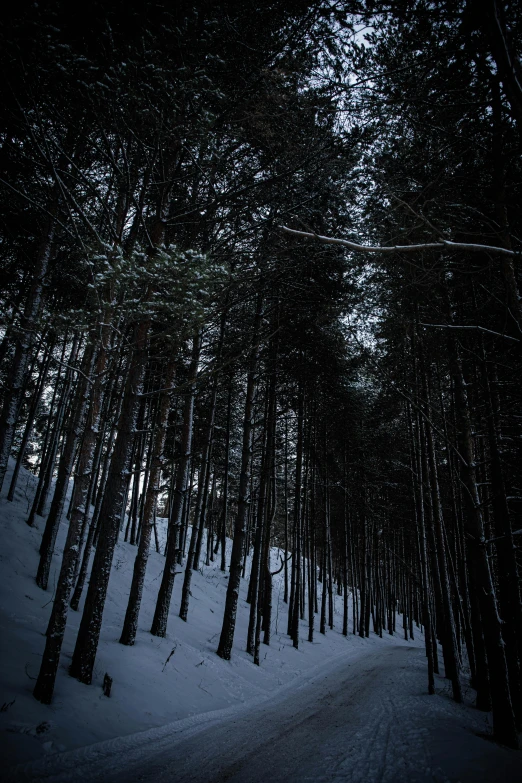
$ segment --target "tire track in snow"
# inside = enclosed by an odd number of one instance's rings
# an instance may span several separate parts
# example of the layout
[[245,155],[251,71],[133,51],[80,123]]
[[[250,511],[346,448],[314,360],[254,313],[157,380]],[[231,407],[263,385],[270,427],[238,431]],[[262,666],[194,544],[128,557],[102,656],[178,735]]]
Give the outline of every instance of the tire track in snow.
[[96,752],[86,749],[85,761],[72,769],[53,771],[48,765],[44,778],[34,774],[11,780],[93,783],[172,783],[286,783],[405,783],[495,783],[500,779],[505,783],[520,783],[522,754],[498,747],[473,733],[480,725],[479,713],[448,700],[444,678],[437,678],[438,695],[427,696],[423,651],[413,647],[397,646],[341,662],[318,675],[305,687],[288,689],[285,693],[252,708],[239,710],[191,727],[179,737],[165,729],[163,735],[134,747],[127,741],[127,752],[96,759]]

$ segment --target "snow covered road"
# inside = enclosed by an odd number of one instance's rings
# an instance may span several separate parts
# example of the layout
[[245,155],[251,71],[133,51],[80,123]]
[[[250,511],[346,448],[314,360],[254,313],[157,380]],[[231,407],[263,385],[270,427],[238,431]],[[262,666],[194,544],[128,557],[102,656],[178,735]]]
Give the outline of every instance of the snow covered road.
[[443,678],[437,679],[437,696],[427,696],[424,654],[418,647],[390,646],[331,665],[303,687],[291,687],[252,708],[233,710],[232,715],[218,716],[176,732],[147,732],[138,743],[130,737],[115,740],[109,750],[99,754],[94,746],[14,769],[10,781],[82,781],[112,783],[184,783],[251,783],[293,781],[368,783],[418,783],[426,781],[461,783],[520,783],[522,779],[522,753],[500,747],[478,733],[487,731],[486,716],[468,707],[453,704]]

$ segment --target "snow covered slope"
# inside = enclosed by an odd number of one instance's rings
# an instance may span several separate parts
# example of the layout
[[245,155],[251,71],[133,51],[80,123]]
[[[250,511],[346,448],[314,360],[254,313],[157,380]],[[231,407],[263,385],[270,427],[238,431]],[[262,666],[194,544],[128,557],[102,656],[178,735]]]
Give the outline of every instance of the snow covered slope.
[[[11,764],[78,747],[246,703],[251,703],[277,691],[282,685],[308,677],[336,657],[352,655],[384,645],[401,643],[401,635],[365,638],[342,636],[342,598],[336,597],[335,629],[323,636],[316,631],[314,643],[307,643],[307,623],[303,623],[301,649],[295,650],[286,634],[287,609],[282,599],[282,573],[274,578],[273,636],[270,647],[262,645],[260,668],[244,650],[249,608],[245,601],[247,580],[242,583],[232,661],[223,661],[215,654],[221,626],[227,579],[217,562],[193,575],[188,623],[178,617],[182,576],[177,576],[166,639],[161,639],[148,634],[165,558],[152,551],[150,557],[138,636],[134,648],[118,644],[124,616],[136,547],[119,542],[116,551],[92,686],[83,685],[67,674],[81,613],[71,611],[52,706],[43,706],[31,696],[44,644],[44,635],[51,608],[55,580],[66,529],[62,522],[47,593],[36,586],[35,579],[43,520],[38,519],[39,529],[29,529],[25,523],[35,483],[34,476],[23,470],[13,504],[4,499],[11,479],[8,474],[0,502],[0,708],[0,749],[4,764]],[[111,698],[103,696],[101,685],[106,671],[114,680]],[[421,635],[413,644],[422,645]]]

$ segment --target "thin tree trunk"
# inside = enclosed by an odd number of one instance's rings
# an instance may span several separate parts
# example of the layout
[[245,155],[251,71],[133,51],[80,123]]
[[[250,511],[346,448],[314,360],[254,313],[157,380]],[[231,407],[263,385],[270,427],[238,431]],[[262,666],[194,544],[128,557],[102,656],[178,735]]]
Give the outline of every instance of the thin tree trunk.
[[[147,563],[150,547],[151,528],[155,521],[154,517],[162,464],[162,457],[166,434],[170,400],[168,391],[163,391],[160,397],[158,405],[158,412],[151,449],[151,463],[149,480],[146,494],[144,511],[138,548],[134,564],[133,575],[125,618],[120,639],[120,644],[133,645],[136,637]],[[174,381],[176,369],[175,361],[170,361],[167,367],[163,381],[165,389],[169,389]]]
[[298,650],[299,644],[300,591],[301,587],[301,539],[302,505],[301,501],[304,436],[304,392],[300,389],[298,404],[297,440],[296,451],[296,467],[294,509],[294,548],[293,552],[295,564],[294,601],[290,603],[291,621],[291,636],[294,648]]
[[491,479],[492,499],[498,566],[499,603],[502,620],[502,634],[506,645],[505,649],[509,676],[510,689],[518,727],[522,725],[522,680],[521,675],[522,633],[522,608],[515,546],[513,536],[497,433],[498,407],[495,401],[487,371],[484,366],[484,383],[486,387],[489,406],[488,419],[488,439],[491,462]]
[[86,347],[81,367],[71,419],[70,427],[66,435],[65,444],[60,460],[54,494],[42,539],[39,564],[36,577],[36,582],[43,590],[47,589],[50,568],[56,540],[65,501],[69,480],[72,470],[78,441],[80,437],[90,391],[89,387],[94,358],[94,347],[92,343]]
[[[43,514],[52,477],[65,413],[72,382],[72,373],[71,364],[76,358],[79,346],[79,336],[75,333],[69,357],[67,370],[64,377],[53,425],[51,430],[51,414],[54,407],[55,399],[58,392],[59,372],[56,380],[52,403],[50,408],[48,429],[46,434],[45,455],[41,465],[38,483],[29,516],[26,522],[31,528],[35,523],[35,515],[42,516]],[[61,360],[64,360],[66,345],[65,340]]]
[[36,388],[34,392],[26,423],[24,432],[18,454],[7,497],[8,501],[13,501],[16,487],[20,470],[28,443],[34,426],[34,422],[47,378],[47,376],[52,358],[55,343],[55,339],[52,339],[42,362],[42,367]]
[[434,447],[432,431],[429,425],[425,427],[427,444],[428,467],[431,475],[430,481],[432,500],[434,528],[437,548],[437,560],[439,568],[442,603],[443,603],[446,644],[446,652],[445,663],[447,662],[449,671],[445,672],[452,682],[453,697],[457,703],[462,702],[462,692],[461,687],[458,654],[456,646],[456,635],[453,610],[448,575],[448,568],[443,528],[443,523]]
[[[175,581],[178,550],[178,530],[182,523],[182,516],[188,481],[188,473],[192,449],[194,404],[196,389],[195,390],[201,344],[201,335],[199,331],[193,338],[191,359],[188,376],[189,389],[186,395],[183,414],[183,423],[181,439],[181,456],[178,468],[173,510],[170,521],[169,536],[166,553],[166,559],[151,628],[151,634],[163,638],[166,634],[172,592]],[[186,570],[191,571],[189,554]]]
[[51,208],[49,220],[36,257],[32,281],[27,297],[19,328],[20,333],[16,343],[14,355],[6,381],[3,405],[0,414],[0,492],[2,488],[14,437],[20,403],[25,381],[26,368],[34,337],[34,333],[42,305],[44,281],[49,263],[56,225],[56,206]]
[[235,628],[241,574],[243,550],[245,542],[247,521],[250,501],[249,494],[250,474],[249,476],[252,445],[251,441],[253,422],[253,406],[256,387],[256,379],[259,349],[258,343],[262,314],[262,296],[258,293],[253,332],[252,345],[249,355],[244,417],[241,468],[239,487],[238,510],[234,530],[229,576],[222,628],[217,653],[223,659],[230,660]]
[[228,508],[229,486],[230,443],[231,414],[232,392],[232,381],[230,377],[229,384],[227,402],[226,434],[225,451],[224,477],[223,492],[223,507],[222,514],[223,516],[221,538],[221,562],[220,567],[222,572],[226,572],[226,540],[227,528]]

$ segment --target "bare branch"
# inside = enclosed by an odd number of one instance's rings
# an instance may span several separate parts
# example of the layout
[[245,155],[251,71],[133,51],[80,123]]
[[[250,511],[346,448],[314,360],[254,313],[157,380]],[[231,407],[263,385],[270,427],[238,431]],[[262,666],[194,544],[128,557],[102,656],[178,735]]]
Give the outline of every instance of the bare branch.
[[286,563],[288,563],[291,558],[292,558],[292,554],[290,554],[286,559],[285,561],[281,555],[280,554],[280,558],[281,566],[275,571],[270,573],[272,577],[280,573],[283,569]]
[[468,243],[453,242],[442,238],[437,242],[409,245],[379,246],[369,246],[363,245],[344,239],[323,236],[313,233],[296,230],[285,226],[281,226],[281,230],[292,235],[310,239],[315,239],[323,243],[343,246],[358,252],[377,253],[416,252],[420,250],[433,249],[442,249],[446,247],[453,249],[459,249],[469,252],[477,252],[486,251],[514,257],[516,252],[501,247]]
[[518,339],[505,334],[494,331],[478,325],[460,325],[438,324],[431,324],[419,322],[421,326],[427,327],[438,328],[452,329],[465,330],[477,330],[498,336],[511,341],[520,342]]

